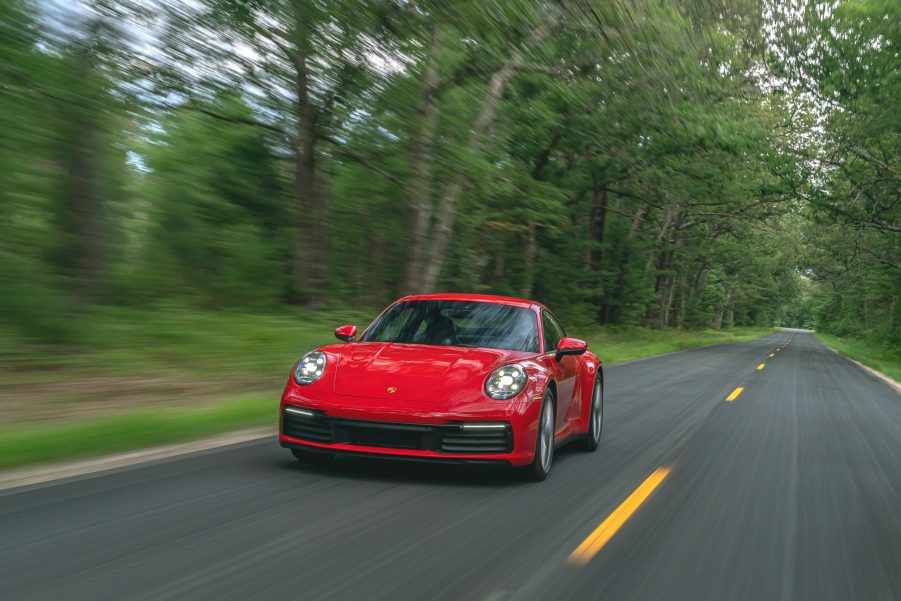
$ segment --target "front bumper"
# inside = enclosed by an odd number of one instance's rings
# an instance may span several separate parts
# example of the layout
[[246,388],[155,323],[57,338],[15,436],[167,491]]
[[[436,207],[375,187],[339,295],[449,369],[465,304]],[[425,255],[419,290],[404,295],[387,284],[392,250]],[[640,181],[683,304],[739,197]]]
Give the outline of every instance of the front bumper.
[[408,462],[437,463],[456,465],[494,465],[511,466],[511,461],[495,458],[489,459],[483,458],[443,456],[421,456],[406,454],[401,454],[342,449],[331,447],[326,448],[320,445],[312,445],[291,440],[287,437],[280,437],[280,445],[285,448],[326,455],[346,457],[350,457]]
[[527,402],[516,406],[516,410],[511,411],[511,406],[501,407],[493,414],[480,410],[473,416],[467,412],[441,415],[432,412],[427,416],[413,414],[402,416],[374,411],[344,415],[340,408],[310,407],[309,405],[282,401],[279,424],[279,440],[282,446],[308,451],[348,455],[457,463],[503,463],[515,466],[527,465],[533,461],[539,403]]

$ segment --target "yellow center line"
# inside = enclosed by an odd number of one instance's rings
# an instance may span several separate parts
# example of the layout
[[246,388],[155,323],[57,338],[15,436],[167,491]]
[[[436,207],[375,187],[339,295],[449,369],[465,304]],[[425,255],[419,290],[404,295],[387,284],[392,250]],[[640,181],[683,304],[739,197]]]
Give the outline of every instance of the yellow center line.
[[770,353],[769,356],[771,358],[775,356],[775,353]]
[[765,367],[765,363],[762,363],[758,365],[756,369],[759,371],[764,369]]
[[611,514],[571,553],[567,560],[569,563],[584,566],[595,556],[647,499],[671,471],[669,467],[662,467],[657,469]]
[[744,389],[743,387],[736,387],[732,392],[725,400],[728,402],[732,402],[733,401],[741,394]]

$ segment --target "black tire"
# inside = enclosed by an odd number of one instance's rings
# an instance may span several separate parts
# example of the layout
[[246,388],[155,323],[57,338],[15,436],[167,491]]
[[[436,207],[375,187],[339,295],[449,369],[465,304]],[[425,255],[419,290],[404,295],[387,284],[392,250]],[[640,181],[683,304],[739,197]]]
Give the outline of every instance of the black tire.
[[[555,413],[555,397],[553,392],[549,387],[545,392],[538,420],[538,428],[536,434],[536,447],[534,461],[523,469],[524,475],[532,481],[542,481],[547,478],[553,461],[554,447]],[[550,435],[546,434],[549,427]]]
[[584,451],[593,452],[598,448],[602,433],[604,412],[603,385],[602,379],[597,374],[592,387],[592,404],[589,416],[589,429],[585,436],[581,442],[581,446]]
[[297,460],[303,463],[311,465],[319,465],[327,463],[334,457],[327,453],[320,453],[291,448],[291,452]]

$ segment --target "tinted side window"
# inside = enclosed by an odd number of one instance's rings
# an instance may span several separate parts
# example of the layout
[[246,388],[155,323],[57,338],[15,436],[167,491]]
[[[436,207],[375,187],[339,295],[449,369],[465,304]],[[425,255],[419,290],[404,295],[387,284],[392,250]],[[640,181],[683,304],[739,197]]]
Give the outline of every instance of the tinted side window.
[[565,335],[564,331],[553,316],[548,311],[542,311],[542,319],[543,333],[545,345],[545,352],[553,351],[557,346],[559,342]]

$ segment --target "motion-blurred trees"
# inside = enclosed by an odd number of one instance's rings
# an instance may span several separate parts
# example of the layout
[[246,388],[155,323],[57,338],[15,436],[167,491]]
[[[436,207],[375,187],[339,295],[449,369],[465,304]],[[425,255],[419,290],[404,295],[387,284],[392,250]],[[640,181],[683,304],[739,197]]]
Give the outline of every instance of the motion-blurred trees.
[[[146,155],[148,169],[142,195],[153,201],[148,207],[148,233],[142,261],[146,270],[145,281],[158,284],[151,289],[157,294],[196,294],[206,303],[216,306],[235,306],[284,302],[289,291],[292,272],[284,267],[290,264],[292,232],[281,186],[278,161],[263,130],[240,122],[250,117],[250,109],[234,95],[224,95],[203,106],[204,111],[184,111],[174,114],[162,123],[162,133],[151,142]],[[208,116],[208,111],[231,120],[227,121]]]
[[901,5],[889,0],[865,0],[823,5],[811,2],[803,5],[803,12],[794,14],[792,25],[778,29],[782,52],[780,64],[798,95],[814,106],[808,110],[818,116],[818,127],[794,149],[806,159],[811,173],[806,211],[810,221],[804,229],[806,248],[805,266],[817,287],[814,291],[818,327],[844,335],[866,335],[897,347],[901,341],[901,308],[898,303],[901,287],[901,122],[898,107],[901,103]]
[[816,313],[819,326],[898,341],[898,97],[898,6],[885,0],[847,1],[828,11],[813,3],[792,9],[760,2],[545,2],[541,0],[436,2],[202,0],[198,2],[97,0],[71,10],[16,0],[2,17],[0,101],[1,307],[35,337],[59,337],[67,313],[94,303],[143,303],[165,298],[212,307],[347,304],[379,305],[403,293],[446,288],[537,297],[559,310],[569,323],[636,323],[660,327],[720,327],[802,320],[799,302]]
[[25,3],[12,2],[2,22],[3,84],[0,95],[0,168],[4,175],[0,190],[3,220],[0,224],[0,253],[4,267],[0,276],[0,305],[25,331],[42,336],[67,338],[73,334],[69,317],[88,303],[100,301],[110,289],[109,266],[116,252],[117,234],[113,222],[124,184],[125,149],[121,141],[121,100],[114,92],[117,68],[109,45],[116,35],[100,20],[86,19],[77,33],[69,31],[41,37],[38,20]]

